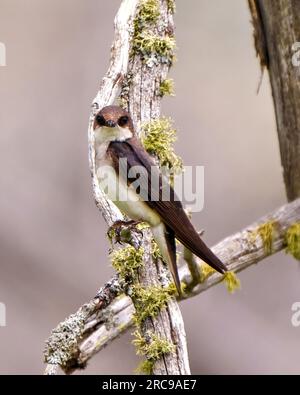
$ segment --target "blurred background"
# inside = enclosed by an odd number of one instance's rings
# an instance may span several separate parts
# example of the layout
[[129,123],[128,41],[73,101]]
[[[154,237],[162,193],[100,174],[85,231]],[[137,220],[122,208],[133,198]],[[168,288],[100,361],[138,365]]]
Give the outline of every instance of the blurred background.
[[[0,327],[0,373],[42,373],[44,342],[53,327],[93,296],[98,288],[113,272],[107,257],[109,245],[106,236],[106,226],[93,201],[87,151],[87,126],[91,101],[107,68],[113,35],[113,19],[120,4],[120,0],[0,0],[0,41],[6,44],[8,66],[0,68],[0,123],[1,171],[0,240],[0,302],[5,303],[7,311],[7,327]],[[176,97],[163,99],[163,113],[173,118],[178,129],[177,152],[183,157],[185,165],[205,165],[205,206],[203,212],[192,215],[196,228],[205,229],[205,240],[211,245],[239,230],[286,201],[268,75],[264,76],[259,95],[255,94],[261,74],[253,46],[250,17],[246,1],[234,0],[178,0],[176,18],[177,54],[178,60],[170,73],[176,83]],[[296,262],[282,252],[239,274],[243,288],[232,296],[222,284],[192,299],[181,303],[187,334],[192,372],[209,374],[300,373],[299,344],[300,329],[291,326],[292,304],[300,299],[299,288],[300,271]],[[111,374],[132,373],[138,363],[129,332],[96,356],[82,373]]]

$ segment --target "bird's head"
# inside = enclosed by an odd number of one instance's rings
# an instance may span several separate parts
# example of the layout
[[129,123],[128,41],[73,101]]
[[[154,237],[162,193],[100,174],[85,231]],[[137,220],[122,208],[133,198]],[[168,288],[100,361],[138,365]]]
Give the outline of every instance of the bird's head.
[[101,142],[120,141],[124,141],[128,139],[133,137],[134,131],[133,124],[129,113],[125,110],[118,106],[107,106],[103,108],[96,114],[93,127],[95,134],[97,140]]

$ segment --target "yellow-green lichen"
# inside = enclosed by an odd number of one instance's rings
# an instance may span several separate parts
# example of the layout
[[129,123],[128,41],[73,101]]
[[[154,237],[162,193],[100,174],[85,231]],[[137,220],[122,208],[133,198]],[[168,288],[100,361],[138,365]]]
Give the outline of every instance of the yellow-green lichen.
[[234,272],[230,271],[229,271],[224,274],[224,279],[222,280],[226,283],[227,289],[229,293],[233,293],[237,290],[240,289],[241,285],[240,281]]
[[157,361],[165,355],[171,353],[175,352],[175,346],[167,340],[162,338],[157,335],[153,333],[147,332],[144,337],[139,330],[136,330],[133,335],[135,336],[133,343],[137,350],[137,354],[145,357],[146,359],[141,363],[137,369],[137,372],[145,374],[152,374],[154,365],[156,361]]
[[143,248],[136,249],[131,246],[129,246],[122,249],[115,251],[111,254],[111,261],[114,268],[119,274],[121,278],[125,280],[127,283],[131,283],[135,281],[137,274],[138,269],[143,266],[143,256],[144,252]]
[[130,295],[133,301],[136,311],[134,315],[134,319],[135,323],[139,326],[149,317],[154,317],[158,315],[162,308],[164,308],[172,296],[176,294],[176,290],[173,284],[166,288],[163,288],[159,286],[153,286],[145,288],[138,284],[132,286]]
[[[232,293],[241,287],[240,281],[234,272],[230,271],[229,271],[225,273],[224,272],[223,280],[221,280],[225,282],[227,289],[229,293]],[[202,283],[208,279],[212,274],[217,273],[215,269],[214,269],[206,263],[202,263],[200,267],[200,271],[201,275],[200,276],[201,280],[200,282]]]
[[176,9],[176,5],[174,0],[167,0],[167,6],[169,11],[173,14],[175,13]]
[[206,263],[204,262],[202,262],[200,266],[200,282],[202,283],[208,279],[213,273],[216,273],[216,270],[214,269]]
[[141,32],[134,40],[132,46],[133,51],[140,54],[143,61],[149,66],[151,66],[160,62],[163,63],[172,64],[174,60],[175,39],[169,36],[161,37],[154,34],[150,32]]
[[136,30],[141,29],[142,29],[148,24],[154,24],[157,22],[160,15],[159,2],[158,0],[142,0],[140,3],[139,11],[138,12],[134,22],[134,26]]
[[137,349],[137,355],[145,356],[149,359],[156,360],[160,359],[162,355],[175,351],[175,346],[165,339],[160,337],[154,333],[147,332],[145,336],[142,335],[139,330],[136,330],[133,335],[135,336],[133,343]]
[[300,260],[300,222],[291,225],[286,232],[285,237],[286,248],[285,251],[293,256],[295,259]]
[[261,238],[263,245],[265,253],[269,255],[273,252],[273,242],[275,234],[276,226],[277,225],[276,221],[271,220],[267,222],[260,225],[257,229],[252,232],[252,239],[254,242],[257,236]]
[[145,359],[145,360],[140,363],[136,369],[135,372],[139,374],[150,375],[154,374],[153,373],[153,370],[155,362],[156,361],[150,360]]
[[157,25],[160,13],[158,0],[142,0],[136,17],[134,21],[134,29],[132,41],[132,55],[139,54],[143,62],[147,64],[151,68],[153,64],[164,63],[172,64],[174,57],[175,42],[174,38],[168,35],[162,37],[153,32],[153,28]]
[[173,145],[176,140],[176,131],[173,127],[172,123],[170,119],[165,117],[161,117],[163,118],[156,119],[142,125],[142,142],[146,150],[152,155],[156,155],[159,161],[161,167],[166,166],[174,175],[182,171],[183,166],[181,158],[175,154]]
[[159,259],[163,260],[163,257],[159,248],[155,240],[153,239],[152,238],[151,247],[151,253],[154,259]]
[[163,97],[164,96],[168,95],[170,96],[174,96],[174,80],[172,79],[165,79],[160,83],[159,90],[159,96]]

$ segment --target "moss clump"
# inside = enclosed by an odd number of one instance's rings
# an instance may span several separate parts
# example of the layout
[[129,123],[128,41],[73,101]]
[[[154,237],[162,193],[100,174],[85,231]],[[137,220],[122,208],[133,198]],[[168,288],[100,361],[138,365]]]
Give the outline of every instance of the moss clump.
[[200,266],[200,282],[203,283],[209,277],[213,274],[216,273],[216,270],[214,269],[206,263],[204,261]]
[[233,293],[237,290],[240,289],[241,285],[240,281],[234,272],[230,271],[229,271],[224,274],[224,279],[222,280],[226,283],[227,289],[229,293]]
[[145,360],[140,363],[136,369],[136,373],[141,374],[147,375],[151,375],[153,374],[153,370],[155,362],[156,361],[150,360],[145,359]]
[[291,225],[286,232],[285,237],[286,248],[285,251],[293,256],[295,259],[300,260],[300,222]]
[[142,0],[141,3],[139,10],[134,22],[134,27],[136,31],[141,30],[147,26],[147,24],[153,25],[157,22],[160,15],[159,5],[159,1],[157,0]]
[[159,248],[155,240],[153,238],[151,245],[151,253],[153,257],[155,260],[159,259],[163,260],[163,257]]
[[[234,272],[230,271],[229,271],[224,274],[222,282],[223,281],[224,281],[226,285],[227,289],[229,293],[232,293],[241,287],[240,281]],[[202,283],[208,279],[212,274],[217,273],[215,269],[214,269],[206,263],[202,263],[200,267],[201,274],[200,277],[201,278],[200,283]]]
[[122,279],[127,283],[133,283],[136,279],[137,273],[137,269],[143,266],[143,256],[144,252],[143,248],[136,249],[132,246],[128,246],[128,247],[115,251],[111,254],[111,261],[114,268],[119,274]]
[[265,253],[269,255],[272,253],[273,249],[273,243],[277,222],[272,220],[260,225],[252,234],[252,237],[254,241],[258,235],[262,240]]
[[168,118],[163,117],[158,119],[153,120],[147,123],[142,126],[142,135],[143,133],[142,142],[145,149],[152,155],[156,155],[159,161],[161,167],[165,166],[175,174],[179,173],[183,168],[183,166],[181,158],[175,154],[173,144],[176,140],[176,130],[173,128],[171,120]]
[[175,41],[173,37],[166,35],[165,37],[161,37],[154,33],[153,30],[157,23],[160,15],[159,4],[158,0],[142,0],[136,17],[134,21],[134,29],[132,43],[132,56],[139,54],[144,63],[151,67],[153,64],[164,63],[172,64],[174,56]]
[[163,63],[172,64],[174,60],[175,39],[169,36],[161,37],[153,33],[149,32],[140,32],[135,38],[133,42],[132,47],[133,51],[140,54],[143,61],[150,67],[154,64]]
[[154,317],[158,315],[162,308],[164,308],[172,296],[176,294],[176,290],[173,284],[166,288],[155,286],[144,288],[138,284],[132,286],[131,293],[131,297],[133,301],[136,311],[134,315],[134,319],[135,323],[139,326],[149,317]]
[[133,343],[136,347],[137,351],[137,355],[145,356],[146,358],[139,366],[137,369],[138,372],[146,374],[152,374],[154,365],[156,361],[160,359],[163,355],[171,353],[175,351],[175,346],[167,340],[160,337],[153,333],[148,332],[143,337],[139,330],[134,332],[135,340],[134,338]]
[[159,88],[159,96],[163,97],[164,96],[168,95],[170,96],[174,96],[174,80],[172,79],[166,79],[162,81]]

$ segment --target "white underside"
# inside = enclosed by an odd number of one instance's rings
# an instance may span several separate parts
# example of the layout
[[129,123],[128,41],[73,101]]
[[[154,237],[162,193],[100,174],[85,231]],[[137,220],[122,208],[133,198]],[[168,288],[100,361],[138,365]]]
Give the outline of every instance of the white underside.
[[[170,269],[173,275],[173,269],[166,241],[165,234],[166,228],[159,215],[144,202],[135,191],[134,188],[127,185],[126,181],[119,178],[109,160],[106,156],[106,152],[110,141],[112,141],[112,135],[114,136],[118,132],[112,133],[111,129],[106,131],[106,128],[99,128],[95,131],[96,143],[96,172],[100,187],[107,194],[108,198],[114,202],[118,208],[132,220],[145,222],[150,225],[154,238],[157,243],[164,260],[168,263]],[[129,137],[122,131],[119,141]],[[108,131],[110,139],[107,141],[107,135]]]

